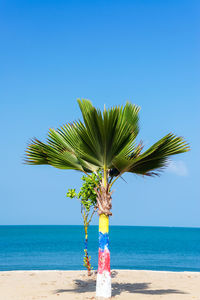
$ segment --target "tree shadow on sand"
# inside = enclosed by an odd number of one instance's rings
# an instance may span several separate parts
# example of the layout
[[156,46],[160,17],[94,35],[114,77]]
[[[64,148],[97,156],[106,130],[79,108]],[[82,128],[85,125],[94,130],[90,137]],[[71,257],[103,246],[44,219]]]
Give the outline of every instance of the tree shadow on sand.
[[[115,282],[113,283],[112,284],[112,296],[120,295],[123,292],[136,293],[141,294],[152,295],[156,295],[177,294],[187,294],[183,291],[182,291],[174,289],[150,289],[150,287],[151,283],[145,283],[147,282],[139,283],[119,283]],[[61,293],[73,292],[78,293],[95,292],[96,288],[96,280],[94,277],[93,279],[89,279],[83,280],[78,279],[74,280],[74,288],[70,289],[58,289],[53,292],[54,294]],[[116,274],[112,274],[112,277],[114,277],[118,274],[114,273]]]

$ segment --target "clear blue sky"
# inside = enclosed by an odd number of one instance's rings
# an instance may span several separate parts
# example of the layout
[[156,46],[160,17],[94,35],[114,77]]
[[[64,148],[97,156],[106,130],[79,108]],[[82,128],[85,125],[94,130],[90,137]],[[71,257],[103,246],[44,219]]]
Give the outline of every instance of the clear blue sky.
[[27,166],[22,164],[23,154],[29,139],[35,136],[41,139],[45,138],[49,128],[55,128],[62,124],[81,117],[76,101],[77,97],[90,99],[94,105],[101,107],[122,104],[128,100],[141,106],[140,119],[141,129],[138,140],[142,139],[145,145],[149,146],[167,133],[171,131],[186,138],[191,143],[192,152],[174,157],[174,162],[160,178],[145,178],[128,175],[124,177],[129,184],[120,181],[115,185],[113,197],[113,216],[110,224],[168,226],[200,226],[200,177],[199,173],[200,158],[199,151],[200,147],[199,124],[200,103],[199,74],[200,67],[199,18],[200,9],[199,1],[183,0],[159,1],[133,1],[54,1],[22,1],[0,1],[0,112],[1,138],[0,155],[1,159],[0,190],[0,224],[80,224],[80,210],[78,202],[65,198],[67,188],[80,186],[80,172],[58,170],[48,166]]

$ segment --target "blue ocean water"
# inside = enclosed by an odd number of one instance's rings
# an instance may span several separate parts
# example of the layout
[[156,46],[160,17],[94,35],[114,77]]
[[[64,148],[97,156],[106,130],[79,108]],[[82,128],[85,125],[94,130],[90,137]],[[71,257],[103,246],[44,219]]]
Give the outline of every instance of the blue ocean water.
[[[200,271],[200,228],[178,228],[156,227],[110,226],[110,235],[111,269],[131,269],[154,270],[179,271]],[[0,270],[71,270],[84,269],[83,265],[84,231],[82,226],[0,226]],[[97,268],[98,248],[98,226],[90,226],[89,231],[89,253],[92,258],[92,264],[95,270]]]

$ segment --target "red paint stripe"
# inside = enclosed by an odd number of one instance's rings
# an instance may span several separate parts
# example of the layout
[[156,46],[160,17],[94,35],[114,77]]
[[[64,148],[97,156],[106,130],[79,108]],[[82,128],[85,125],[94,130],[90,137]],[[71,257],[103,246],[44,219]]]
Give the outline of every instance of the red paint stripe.
[[99,258],[98,265],[98,273],[101,274],[104,272],[102,271],[108,271],[110,274],[110,252],[106,247],[104,251],[103,252],[100,248],[99,251],[99,256],[98,260]]

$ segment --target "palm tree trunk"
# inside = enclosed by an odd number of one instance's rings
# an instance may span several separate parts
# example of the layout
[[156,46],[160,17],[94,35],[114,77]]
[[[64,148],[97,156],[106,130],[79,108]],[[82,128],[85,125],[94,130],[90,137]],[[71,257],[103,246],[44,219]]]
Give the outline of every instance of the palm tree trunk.
[[109,240],[109,234],[108,236],[109,228],[109,218],[106,214],[101,214],[99,217],[99,250],[98,269],[96,287],[96,295],[97,297],[106,298],[110,298],[111,296],[111,282],[110,261]]

